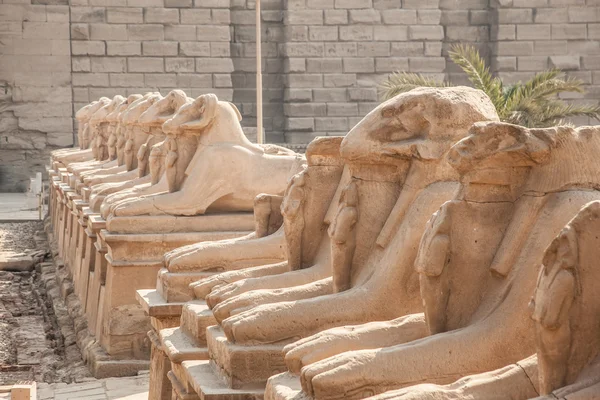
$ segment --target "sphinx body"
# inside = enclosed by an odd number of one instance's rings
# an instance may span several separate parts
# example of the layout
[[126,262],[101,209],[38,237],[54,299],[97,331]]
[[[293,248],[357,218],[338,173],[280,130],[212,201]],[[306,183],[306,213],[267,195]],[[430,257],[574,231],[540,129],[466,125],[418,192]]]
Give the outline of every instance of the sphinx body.
[[[121,120],[120,126],[115,129],[121,129],[128,138],[127,142],[131,152],[125,156],[125,163],[119,166],[117,157],[109,162],[115,166],[109,168],[105,168],[98,170],[86,172],[82,174],[82,180],[86,185],[91,187],[106,183],[127,181],[138,177],[137,163],[133,161],[134,158],[130,153],[137,152],[148,138],[148,133],[141,129],[137,121],[139,116],[156,102],[163,97],[156,94],[149,94],[135,101],[124,108],[118,116]],[[108,119],[110,128],[117,126]],[[112,114],[119,110],[114,110]]]
[[[176,113],[181,106],[193,100],[186,96],[182,90],[173,90],[165,97],[155,102],[138,116],[137,123],[145,133],[150,133],[145,143],[141,145],[137,155],[138,161],[138,168],[125,179],[121,177],[120,181],[103,183],[94,187],[91,194],[90,203],[93,210],[100,211],[100,206],[102,202],[108,195],[136,187],[146,187],[158,183],[164,172],[164,155],[165,138],[162,129],[162,124]],[[124,150],[126,139],[124,132],[115,138],[115,152],[125,165],[125,157]],[[119,124],[126,124],[122,120]],[[119,148],[118,142],[122,142]],[[123,131],[127,129],[118,129]]]
[[[163,190],[165,183],[169,193],[153,192],[151,187],[147,192],[142,191],[140,198],[118,199],[111,204],[102,204],[108,208],[107,212],[119,216],[148,215],[203,215],[210,207],[210,211],[251,211],[256,196],[262,192],[281,194],[289,176],[302,169],[303,159],[283,149],[277,149],[275,154],[249,142],[243,133],[239,123],[241,116],[235,106],[227,102],[221,102],[213,95],[203,95],[194,101],[181,107],[175,115],[163,124],[163,130],[167,133],[168,151],[165,162],[164,182],[156,184]],[[259,185],[258,175],[268,170],[272,179]],[[227,169],[215,167],[226,160]]]
[[[418,294],[418,280],[409,261],[415,257],[407,254],[407,267],[398,267],[400,250],[409,243],[418,242],[428,217],[445,201],[453,197],[458,188],[457,175],[441,158],[455,140],[465,136],[474,121],[497,118],[485,97],[469,89],[466,100],[452,91],[446,93],[428,89],[401,96],[383,104],[371,113],[348,134],[342,144],[342,155],[348,166],[348,177],[339,187],[340,191],[356,185],[358,219],[354,226],[355,244],[351,262],[338,262],[332,267],[329,255],[332,251],[330,239],[326,237],[323,260],[313,267],[269,277],[251,279],[258,284],[280,281],[280,289],[246,291],[247,280],[215,288],[207,299],[229,339],[238,343],[257,342],[272,342],[306,336],[331,327],[374,320],[384,320],[422,310]],[[439,116],[453,108],[462,110],[462,118],[450,131]],[[341,288],[332,280],[332,272],[350,278],[351,289]],[[255,329],[270,314],[279,316],[270,325],[273,329],[262,329],[259,335]],[[384,299],[401,292],[407,301],[390,302]],[[339,195],[332,206],[331,221],[338,216]],[[451,131],[452,135],[443,136],[438,133]],[[425,128],[431,132],[428,138],[423,133]],[[378,269],[385,270],[379,279]],[[375,290],[381,283],[383,290]]]
[[51,157],[55,167],[63,166],[64,167],[72,163],[90,161],[94,159],[94,153],[91,147],[92,137],[89,121],[92,115],[101,108],[110,103],[110,99],[103,97],[96,101],[85,106],[76,113],[76,118],[78,121],[78,137],[79,149],[65,149],[57,150],[51,153]]
[[[435,252],[453,247],[456,236],[448,233],[448,224],[443,212],[434,218],[430,226],[431,234],[424,235],[416,266],[422,283],[421,291],[425,306],[425,322],[428,332],[437,334],[385,349],[349,352],[323,359],[302,369],[301,381],[306,392],[318,398],[358,398],[390,389],[425,382],[445,384],[469,374],[487,371],[517,362],[535,352],[534,329],[527,310],[527,301],[536,284],[536,271],[529,266],[541,264],[545,248],[564,225],[582,206],[598,197],[592,177],[596,174],[593,163],[574,166],[573,160],[589,159],[598,144],[592,129],[555,128],[529,131],[519,127],[523,134],[492,138],[493,134],[473,135],[455,146],[452,156],[460,160],[459,168],[486,157],[493,161],[496,153],[485,155],[490,149],[499,150],[506,145],[507,154],[516,151],[509,160],[514,163],[526,154],[525,160],[536,162],[527,176],[526,188],[515,205],[503,239],[487,265],[490,273],[482,274],[476,270],[483,267],[477,262],[471,269],[461,270],[460,256],[465,252],[451,251],[451,261]],[[322,341],[303,353],[307,360],[325,345]],[[448,296],[435,296],[427,292],[433,288],[442,289]],[[474,279],[469,278],[468,290],[461,296],[466,274],[473,274]],[[302,351],[293,357],[296,365],[302,367]],[[372,338],[375,333],[373,329],[368,331]],[[471,251],[478,246],[471,242]]]
[[594,201],[584,206],[576,215],[558,234],[545,251],[540,268],[536,286],[529,306],[534,326],[532,331],[536,338],[536,355],[497,370],[466,377],[448,385],[417,385],[375,396],[373,400],[396,399],[460,399],[467,395],[473,398],[492,398],[499,396],[516,400],[523,400],[543,395],[538,399],[592,399],[600,396],[600,345],[598,321],[600,305],[595,294],[598,288],[597,247],[597,234],[600,227],[600,202]]
[[101,107],[91,115],[88,124],[88,129],[90,133],[90,144],[93,156],[93,160],[73,163],[69,164],[68,168],[74,175],[79,176],[83,173],[105,169],[107,170],[117,166],[116,162],[109,160],[107,148],[105,144],[105,139],[111,133],[107,132],[111,129],[107,120],[107,116],[115,110],[125,99],[121,96],[117,95],[109,102]]

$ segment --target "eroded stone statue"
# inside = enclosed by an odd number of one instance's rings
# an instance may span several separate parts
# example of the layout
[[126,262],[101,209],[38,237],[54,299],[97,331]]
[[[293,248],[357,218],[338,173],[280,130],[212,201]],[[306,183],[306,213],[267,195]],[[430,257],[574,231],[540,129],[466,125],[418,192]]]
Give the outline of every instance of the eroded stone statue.
[[[169,193],[147,195],[140,198],[122,200],[110,206],[114,216],[151,215],[197,215],[205,213],[207,210],[248,211],[252,210],[255,196],[262,192],[281,193],[290,174],[302,168],[302,159],[286,150],[278,148],[267,151],[262,147],[251,144],[245,136],[239,123],[241,116],[233,104],[218,100],[215,95],[203,95],[194,101],[181,107],[175,115],[163,124],[163,130],[167,135],[168,149],[166,157],[165,172]],[[227,169],[216,168],[223,160],[230,160]],[[265,171],[270,171],[271,178],[266,182],[261,178]]]
[[102,107],[106,106],[110,103],[110,99],[103,97],[96,101],[95,101],[81,108],[76,114],[76,118],[78,122],[78,137],[79,149],[62,149],[51,152],[52,162],[60,164],[63,167],[71,163],[88,161],[93,160],[94,155],[91,146],[91,135],[89,121],[92,115]]
[[[597,128],[570,128],[526,129],[505,124],[489,123],[477,126],[472,135],[455,145],[449,155],[451,162],[471,182],[462,189],[463,194],[485,207],[458,207],[455,202],[447,203],[431,221],[422,241],[416,266],[421,282],[421,291],[425,306],[425,319],[416,315],[376,326],[348,328],[343,331],[324,333],[288,347],[287,362],[293,371],[302,368],[301,383],[305,392],[317,398],[358,398],[392,389],[424,382],[444,384],[476,372],[484,372],[515,363],[535,352],[535,331],[527,309],[528,300],[536,284],[536,269],[530,266],[542,264],[545,249],[569,219],[587,202],[598,199],[598,165],[585,162],[600,146]],[[563,311],[571,294],[569,271],[572,258],[563,250],[566,257],[563,265],[548,267],[558,275],[563,274],[557,285],[559,309]],[[469,220],[493,218],[494,214],[505,215],[496,224],[497,232],[479,223],[472,229],[453,230],[456,225],[473,225]],[[549,324],[557,335],[546,341],[548,346],[557,346],[566,331],[553,324],[552,313],[542,312],[534,318],[546,321],[541,315],[547,315]],[[502,204],[488,204],[489,196],[515,202],[509,214],[502,212]],[[425,324],[427,334],[435,334],[424,338],[413,337],[418,324]],[[333,350],[338,352],[362,347],[374,349],[349,352],[326,358]],[[377,347],[392,345],[394,340],[404,343],[381,350],[373,350]],[[550,382],[565,374],[558,369],[556,375],[549,374]],[[549,364],[564,356],[554,351]],[[547,310],[551,302],[544,300],[540,309]],[[540,286],[549,288],[545,278],[540,278]],[[349,335],[351,330],[362,330],[362,335]],[[488,206],[497,208],[494,212],[486,212]],[[559,240],[570,243],[567,236]],[[558,321],[565,320],[560,311]],[[409,327],[406,336],[400,332]]]
[[[223,328],[230,339],[243,344],[247,341],[270,342],[309,335],[331,327],[359,321],[386,319],[385,315],[405,315],[408,310],[420,311],[421,305],[417,299],[418,285],[414,276],[403,271],[412,269],[411,256],[407,256],[407,267],[397,267],[398,250],[391,243],[395,241],[417,243],[420,238],[419,222],[424,230],[426,219],[445,201],[453,197],[458,187],[458,175],[443,160],[444,153],[457,140],[465,136],[473,123],[479,120],[498,119],[488,99],[479,92],[464,88],[446,90],[424,89],[399,96],[381,105],[369,114],[347,135],[342,144],[341,153],[348,167],[348,175],[340,184],[340,193],[332,205],[330,223],[334,218],[342,190],[354,179],[357,195],[357,221],[354,226],[356,241],[350,270],[330,263],[331,243],[326,243],[326,255],[311,268],[282,275],[253,279],[250,285],[246,280],[216,288],[207,298],[218,320],[223,320]],[[332,273],[336,269],[351,277],[351,289],[334,295]],[[253,329],[270,313],[282,317],[278,321],[269,323],[273,328],[262,329],[260,334]],[[391,304],[386,299],[392,293],[409,291],[408,300]],[[446,119],[453,111],[461,117],[450,125]],[[250,292],[249,290],[274,288],[273,296],[266,296],[264,291]],[[402,225],[407,216],[412,219],[412,224]],[[298,324],[288,324],[289,318],[298,320]],[[293,307],[281,301],[296,301]],[[380,286],[384,289],[379,293],[375,288]],[[410,240],[405,236],[410,231]],[[391,277],[401,275],[397,280]],[[321,287],[315,291],[315,284]]]
[[[331,200],[335,195],[337,186],[341,178],[343,169],[339,153],[342,137],[321,137],[313,140],[306,149],[306,156],[308,165],[306,169],[292,178],[283,196],[280,210],[284,226],[272,235],[258,241],[248,242],[237,242],[236,247],[240,248],[240,253],[231,248],[219,255],[232,262],[231,267],[225,268],[226,272],[217,274],[213,277],[200,280],[192,285],[196,297],[203,300],[213,287],[226,282],[233,282],[245,278],[274,275],[288,272],[293,269],[302,274],[300,269],[312,266],[315,262],[315,257],[323,257],[323,245],[321,238],[326,232],[327,226],[324,222]],[[197,253],[191,254],[180,253],[176,258],[167,259],[170,268],[179,269],[185,267],[191,269],[198,265],[205,265],[202,250]],[[260,263],[260,255],[276,256],[285,261],[272,264]],[[248,260],[257,267],[239,269],[241,265],[233,260]],[[304,229],[299,229],[290,224],[290,216],[303,224]],[[303,248],[294,247],[291,243],[303,242]],[[290,258],[294,259],[296,264],[292,266],[287,263]],[[287,199],[291,195],[296,199],[295,204]],[[293,235],[284,235],[285,229]],[[301,203],[303,207],[296,207]]]
[[[121,120],[120,125],[121,132],[123,129],[127,138],[126,150],[124,154],[124,164],[113,168],[87,172],[83,177],[84,184],[92,187],[107,183],[122,182],[134,179],[139,176],[138,169],[138,158],[134,156],[147,140],[152,140],[153,136],[150,136],[138,123],[139,116],[163,96],[153,94],[142,98],[132,103],[123,110],[119,116]],[[115,159],[113,163],[117,164],[119,160]]]
[[600,397],[600,340],[598,321],[600,306],[596,295],[598,288],[596,257],[598,250],[596,237],[600,227],[600,202],[594,201],[584,206],[570,222],[563,228],[545,251],[533,296],[530,303],[531,317],[534,322],[537,354],[497,370],[466,377],[454,383],[444,386],[428,384],[417,385],[375,396],[372,400],[397,399],[415,399],[434,400],[473,398],[526,400],[542,395],[539,399],[594,399]]
[[351,288],[351,278],[353,257],[356,245],[356,234],[355,227],[358,220],[358,193],[356,183],[350,182],[344,189],[341,196],[338,212],[328,231],[331,241],[331,259],[333,270],[333,288],[335,293],[347,290]]
[[[100,211],[100,206],[103,200],[110,194],[120,192],[121,198],[125,198],[128,193],[136,193],[132,191],[126,192],[125,190],[135,188],[139,190],[158,183],[164,172],[164,135],[162,131],[162,124],[168,119],[173,116],[182,105],[193,100],[186,96],[182,90],[173,90],[166,96],[156,101],[147,109],[140,114],[136,122],[142,131],[147,133],[151,136],[140,148],[138,152],[138,164],[144,167],[139,168],[124,181],[120,182],[100,184],[94,187],[90,199],[90,206],[96,211]],[[124,122],[120,117],[118,132],[124,132],[117,135],[117,141],[123,141],[121,156],[123,165],[125,164],[124,149],[126,139]]]

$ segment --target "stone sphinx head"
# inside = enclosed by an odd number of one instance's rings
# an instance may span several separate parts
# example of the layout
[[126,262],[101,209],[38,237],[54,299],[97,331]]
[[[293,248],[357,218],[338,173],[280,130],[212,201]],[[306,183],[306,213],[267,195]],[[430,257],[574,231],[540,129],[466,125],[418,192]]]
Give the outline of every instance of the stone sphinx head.
[[120,104],[116,105],[112,111],[108,113],[106,117],[107,125],[107,132],[108,136],[107,143],[107,150],[109,155],[109,159],[113,160],[117,159],[116,145],[117,137],[117,131],[119,122],[118,118],[121,112],[128,106],[127,99],[123,98]]
[[528,177],[531,167],[542,164],[547,161],[550,153],[549,143],[542,137],[536,136],[530,129],[515,125],[499,122],[477,122],[469,131],[469,135],[457,143],[449,150],[447,158],[450,165],[460,174],[465,198],[474,200],[487,201],[493,198],[497,201],[515,201],[519,195]]
[[466,87],[451,87],[449,88],[419,88],[399,95],[381,104],[362,119],[348,134],[342,143],[341,154],[345,161],[359,163],[395,163],[400,159],[418,158],[423,159],[438,159],[445,153],[449,146],[466,135],[471,126],[478,121],[499,121],[497,114],[492,102],[482,91]]
[[110,102],[99,109],[91,117],[89,123],[92,130],[92,134],[94,137],[92,144],[94,151],[95,158],[98,160],[107,160],[109,155],[107,145],[109,133],[108,130],[108,123],[107,116],[126,99],[117,94]]
[[149,108],[145,112],[141,114],[138,121],[140,125],[151,127],[156,127],[161,128],[164,123],[175,115],[176,113],[183,105],[194,100],[190,98],[181,90],[172,90],[167,96],[157,101]]
[[[212,94],[206,94],[200,96],[194,100],[181,106],[175,115],[163,124],[163,131],[168,135],[176,136],[186,133],[199,133],[213,127],[217,129],[221,126],[229,127],[234,126],[239,126],[240,133],[243,135],[239,123],[242,119],[240,112],[234,104],[224,101],[219,101],[216,95]],[[231,134],[226,132],[218,132],[224,136],[222,141],[228,141],[226,137]]]
[[76,113],[75,117],[78,123],[78,130],[77,135],[78,139],[78,143],[82,149],[87,147],[84,147],[83,138],[83,133],[86,126],[89,120],[90,116],[90,109],[99,102],[96,100],[85,106],[79,109]]
[[[83,150],[91,147],[94,152],[94,158],[96,155],[96,151],[93,147],[95,136],[95,131],[92,127],[90,123],[91,117],[100,109],[108,104],[111,100],[106,97],[102,97],[97,101],[93,103],[87,110],[83,111],[80,115],[82,118],[80,123],[82,127],[80,142],[80,146]],[[79,132],[78,137],[79,139]]]

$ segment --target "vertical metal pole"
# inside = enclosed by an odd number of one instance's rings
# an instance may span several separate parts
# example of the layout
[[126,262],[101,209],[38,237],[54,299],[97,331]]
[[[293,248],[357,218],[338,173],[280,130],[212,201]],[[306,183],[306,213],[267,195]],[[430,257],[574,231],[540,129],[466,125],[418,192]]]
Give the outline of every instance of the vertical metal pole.
[[256,97],[257,117],[257,143],[260,144],[264,143],[263,130],[263,110],[262,87],[262,71],[261,30],[261,9],[260,0],[256,0],[256,52],[257,72],[256,79],[257,93]]

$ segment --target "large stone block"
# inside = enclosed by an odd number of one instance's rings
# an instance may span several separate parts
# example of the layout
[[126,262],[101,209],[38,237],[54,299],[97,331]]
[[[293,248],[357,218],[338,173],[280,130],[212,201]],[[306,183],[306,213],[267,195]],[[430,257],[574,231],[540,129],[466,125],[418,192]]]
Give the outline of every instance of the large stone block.
[[142,41],[157,40],[164,40],[164,26],[159,24],[146,24],[142,25],[127,25],[127,38],[130,40],[138,40]]
[[174,56],[178,55],[178,46],[177,42],[159,41],[146,41],[142,43],[142,49],[143,55],[158,56]]
[[126,72],[127,66],[126,58],[122,57],[91,57],[91,68],[92,72],[100,72],[98,73],[107,72]]
[[374,26],[374,34],[373,38],[377,41],[404,41],[408,40],[408,26]]
[[[145,8],[144,11],[144,21],[147,23],[163,23],[167,24],[172,23],[176,24],[179,23],[179,10],[175,9],[157,8]],[[165,37],[166,35],[166,27],[165,29]]]
[[103,7],[71,7],[71,22],[78,22],[99,23],[106,22],[106,9]]
[[159,57],[132,57],[128,59],[128,72],[164,72],[164,59]]
[[552,39],[586,39],[587,35],[587,29],[586,24],[554,24],[551,29]]
[[112,56],[132,56],[141,55],[141,42],[137,41],[132,41],[129,40],[125,41],[106,41],[106,54]]
[[108,23],[143,23],[143,15],[142,8],[113,8],[111,9],[107,9],[106,14],[106,19]]

